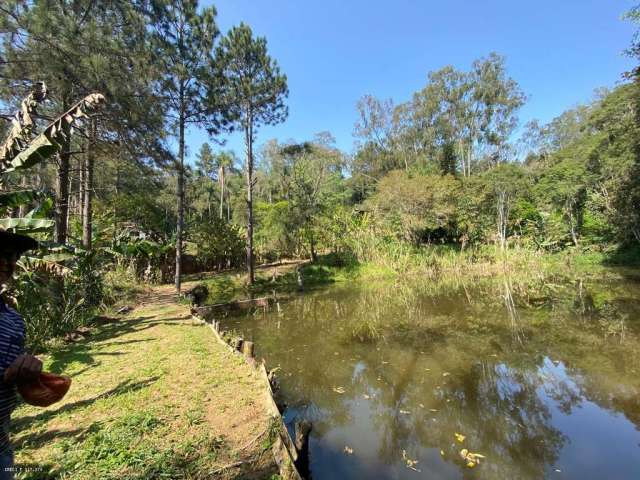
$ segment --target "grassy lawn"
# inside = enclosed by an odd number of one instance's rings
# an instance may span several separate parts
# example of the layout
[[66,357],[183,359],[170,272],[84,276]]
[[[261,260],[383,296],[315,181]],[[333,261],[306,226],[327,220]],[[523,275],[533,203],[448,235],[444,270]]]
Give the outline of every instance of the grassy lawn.
[[215,478],[271,478],[276,469],[269,449],[273,431],[263,402],[264,390],[253,371],[243,360],[215,342],[208,327],[192,322],[187,306],[176,304],[169,295],[156,292],[125,318],[112,319],[96,327],[87,338],[68,345],[50,354],[45,361],[45,370],[72,376],[72,388],[63,401],[45,409],[22,405],[13,414],[13,438],[17,466],[32,467],[32,471],[23,471],[17,478],[39,479],[54,478],[92,479]]

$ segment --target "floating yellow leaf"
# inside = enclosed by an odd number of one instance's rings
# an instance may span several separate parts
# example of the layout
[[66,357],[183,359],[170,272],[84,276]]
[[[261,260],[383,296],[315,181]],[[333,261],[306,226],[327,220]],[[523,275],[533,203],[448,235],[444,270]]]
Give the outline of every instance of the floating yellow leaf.
[[333,387],[333,391],[337,393],[342,394],[346,391],[345,390],[343,387]]
[[445,453],[441,448],[440,453],[440,455],[443,456],[445,455]]
[[421,471],[414,466],[418,463],[418,460],[413,460],[408,457],[405,450],[402,451],[403,459],[406,464],[407,468],[408,468],[417,472]]
[[457,441],[461,443],[465,440],[466,436],[465,436],[461,434],[456,432],[455,434],[454,434]]
[[477,465],[480,464],[480,460],[485,458],[485,456],[481,454],[471,452],[467,449],[463,449],[460,451],[460,455],[465,462],[468,468],[473,468]]

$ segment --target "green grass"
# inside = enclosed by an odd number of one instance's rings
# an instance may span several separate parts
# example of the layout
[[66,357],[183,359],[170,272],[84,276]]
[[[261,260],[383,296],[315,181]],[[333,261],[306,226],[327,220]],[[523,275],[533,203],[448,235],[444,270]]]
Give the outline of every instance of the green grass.
[[[29,479],[69,478],[78,479],[189,479],[212,478],[212,472],[219,471],[214,478],[269,478],[276,470],[270,453],[263,450],[258,442],[248,448],[242,449],[251,439],[267,435],[270,423],[263,401],[264,391],[259,379],[243,360],[215,342],[208,327],[191,321],[186,307],[172,303],[150,305],[135,311],[128,318],[105,324],[95,329],[86,340],[65,346],[51,353],[45,360],[45,370],[70,375],[73,381],[70,391],[63,401],[45,409],[21,405],[13,415],[13,441],[16,451],[16,464],[25,467],[37,467],[41,470],[22,473],[18,478]],[[245,460],[240,469],[224,467]]]

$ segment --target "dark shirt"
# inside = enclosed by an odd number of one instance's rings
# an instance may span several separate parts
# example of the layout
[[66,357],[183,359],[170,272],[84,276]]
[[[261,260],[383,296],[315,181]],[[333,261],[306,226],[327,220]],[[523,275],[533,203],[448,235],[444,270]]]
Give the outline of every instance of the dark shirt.
[[25,329],[24,320],[16,311],[9,307],[0,299],[0,454],[10,449],[9,432],[10,415],[15,408],[17,403],[17,391],[15,385],[9,385],[4,383],[3,378],[5,370],[18,356],[24,353]]

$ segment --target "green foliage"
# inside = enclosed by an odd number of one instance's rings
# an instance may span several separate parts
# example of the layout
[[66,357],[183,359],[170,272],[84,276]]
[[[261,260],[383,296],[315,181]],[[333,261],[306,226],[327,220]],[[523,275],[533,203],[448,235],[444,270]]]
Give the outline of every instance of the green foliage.
[[290,202],[285,200],[273,203],[261,202],[256,203],[256,251],[261,258],[267,261],[274,261],[280,256],[289,253],[295,253],[298,242],[295,233],[295,227],[293,224],[293,220],[289,215],[291,208]]
[[[276,124],[283,121],[289,113],[284,101],[288,93],[286,76],[281,73],[276,61],[267,54],[267,40],[263,37],[254,37],[251,28],[242,22],[239,26],[234,27],[220,41],[215,54],[216,59],[214,77],[221,80],[224,90],[225,107],[229,109],[231,118],[237,119],[244,129],[262,124]],[[220,96],[220,92],[210,89],[210,101],[216,103],[221,101],[214,96]]]
[[376,192],[365,205],[387,227],[397,232],[400,238],[416,243],[438,239],[448,239],[448,234],[455,223],[455,211],[456,201],[461,189],[461,183],[452,176],[427,175],[423,176],[419,175],[411,176],[403,171],[394,171],[382,178],[377,187]]
[[209,270],[242,266],[244,259],[244,240],[239,227],[219,218],[215,211],[212,215],[204,215],[190,220],[188,240],[194,243],[197,247],[196,256],[205,269]]
[[100,269],[100,261],[95,254],[78,252],[69,259],[64,267],[55,263],[39,262],[35,259],[27,258],[21,264],[21,269],[8,293],[14,300],[18,309],[25,318],[26,327],[27,349],[37,352],[43,351],[50,341],[87,324],[93,317],[97,309],[102,305],[104,292],[102,273]]

